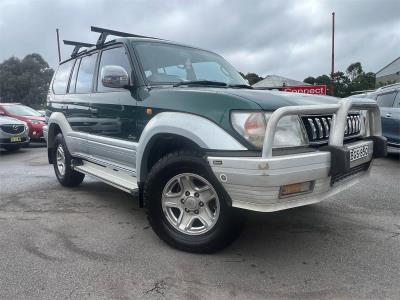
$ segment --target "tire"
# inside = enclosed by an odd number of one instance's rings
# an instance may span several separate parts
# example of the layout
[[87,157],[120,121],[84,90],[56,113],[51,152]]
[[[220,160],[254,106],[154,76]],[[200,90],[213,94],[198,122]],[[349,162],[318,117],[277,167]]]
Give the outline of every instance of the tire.
[[[68,187],[73,187],[77,186],[82,183],[85,176],[84,174],[73,170],[72,165],[72,157],[67,148],[63,135],[60,132],[55,139],[55,143],[52,154],[53,156],[53,165],[56,176],[61,185]],[[64,156],[63,163],[64,161],[63,167],[59,166],[62,162],[62,158],[58,160],[62,151]]]
[[10,152],[14,152],[19,150],[22,147],[19,145],[7,145],[3,147],[5,148],[3,149],[5,149]]
[[[144,186],[144,202],[149,222],[158,237],[171,246],[180,250],[197,253],[211,253],[219,251],[229,245],[239,236],[243,222],[243,215],[238,214],[238,211],[228,205],[228,196],[214,175],[206,160],[199,153],[188,151],[180,151],[166,155],[157,162],[150,171]],[[201,204],[199,199],[205,199],[204,197],[212,199]],[[188,188],[182,189],[181,186],[196,186],[192,189]],[[185,222],[191,218],[192,222]],[[183,226],[184,222],[190,225]],[[199,195],[196,191],[201,191]]]

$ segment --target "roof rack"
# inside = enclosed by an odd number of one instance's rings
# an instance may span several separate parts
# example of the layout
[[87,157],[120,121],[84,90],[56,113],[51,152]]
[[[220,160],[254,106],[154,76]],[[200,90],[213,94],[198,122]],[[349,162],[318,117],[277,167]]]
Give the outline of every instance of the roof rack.
[[97,48],[98,47],[100,47],[104,44],[107,37],[109,35],[117,36],[122,37],[131,37],[148,38],[161,40],[158,38],[152,37],[134,34],[128,33],[112,30],[107,29],[93,26],[91,26],[91,31],[94,32],[100,33],[100,35],[96,43]]
[[79,50],[84,47],[86,48],[90,47],[95,46],[94,44],[79,42],[71,41],[67,40],[63,40],[64,44],[66,45],[70,45],[75,46],[71,54],[72,59],[73,58],[77,56]]

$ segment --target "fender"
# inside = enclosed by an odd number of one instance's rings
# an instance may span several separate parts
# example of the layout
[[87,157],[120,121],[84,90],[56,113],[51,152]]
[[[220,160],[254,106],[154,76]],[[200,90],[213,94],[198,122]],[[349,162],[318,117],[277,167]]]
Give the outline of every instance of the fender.
[[48,148],[51,148],[53,145],[55,136],[53,134],[53,127],[56,123],[60,128],[65,138],[65,141],[69,150],[71,154],[75,154],[77,152],[81,152],[78,150],[82,150],[82,147],[86,147],[86,143],[87,135],[86,133],[74,131],[71,127],[63,113],[57,112],[53,112],[48,120]]
[[137,150],[136,167],[138,182],[142,181],[147,174],[142,174],[142,169],[141,167],[143,158],[147,150],[147,146],[151,140],[155,135],[165,133],[178,135],[189,139],[203,149],[218,150],[248,150],[229,134],[216,124],[205,118],[192,114],[177,112],[162,112],[151,119],[144,129],[140,137]]

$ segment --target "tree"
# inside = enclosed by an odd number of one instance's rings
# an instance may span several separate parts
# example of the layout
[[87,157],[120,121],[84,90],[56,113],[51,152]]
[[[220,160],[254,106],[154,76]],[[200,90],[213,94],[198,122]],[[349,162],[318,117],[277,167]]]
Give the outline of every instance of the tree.
[[354,91],[359,91],[375,89],[375,84],[376,78],[375,73],[369,72],[367,73],[362,73],[352,80],[351,85],[351,90]]
[[35,107],[39,107],[44,104],[49,86],[54,70],[50,68],[48,64],[39,54],[34,53],[26,56],[21,60],[15,57],[12,57],[4,61],[0,65],[0,98],[2,102],[18,102]]
[[348,96],[351,94],[351,90],[350,86],[351,82],[349,78],[343,72],[339,71],[333,74],[334,81],[333,79],[334,91],[334,96],[343,98]]
[[305,83],[312,84],[310,85],[315,85],[316,83],[316,78],[315,78],[311,76],[306,78],[302,81]]
[[264,79],[264,78],[255,73],[247,73],[245,76],[243,73],[239,72],[242,76],[243,78],[248,80],[249,84],[252,85]]
[[[333,78],[334,92],[334,96],[343,98],[351,95],[355,92],[361,91],[370,90],[375,88],[375,74],[371,72],[365,73],[360,62],[356,62],[349,65],[346,69],[346,73],[339,71],[334,74]],[[331,80],[329,76],[324,74],[317,77],[308,77],[304,79],[304,82],[311,84],[322,85],[327,85],[327,94],[330,95],[330,86]]]
[[351,81],[353,81],[355,78],[363,73],[363,70],[360,62],[356,62],[351,64],[347,67],[346,72],[348,75]]
[[396,82],[396,80],[390,81],[390,80],[385,82],[379,81],[377,84],[377,88],[393,84],[397,83]]

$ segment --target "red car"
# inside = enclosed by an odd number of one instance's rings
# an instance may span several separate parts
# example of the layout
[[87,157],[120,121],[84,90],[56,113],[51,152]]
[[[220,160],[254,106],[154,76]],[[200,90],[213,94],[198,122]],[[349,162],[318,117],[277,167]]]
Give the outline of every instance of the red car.
[[24,121],[28,124],[29,130],[29,136],[32,141],[45,141],[43,135],[43,127],[45,124],[45,118],[42,114],[35,110],[27,106],[17,103],[0,103],[0,115],[5,115],[19,120]]

